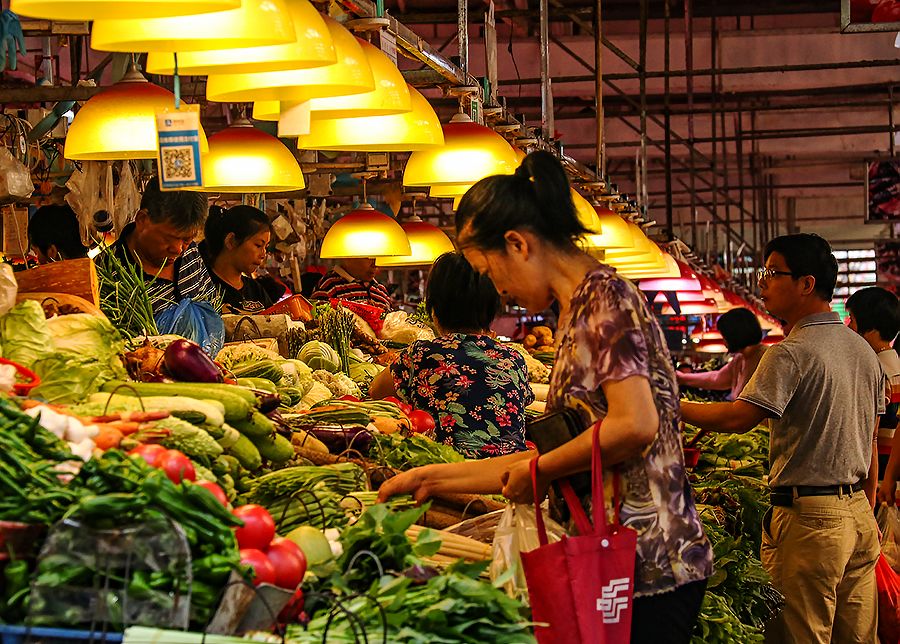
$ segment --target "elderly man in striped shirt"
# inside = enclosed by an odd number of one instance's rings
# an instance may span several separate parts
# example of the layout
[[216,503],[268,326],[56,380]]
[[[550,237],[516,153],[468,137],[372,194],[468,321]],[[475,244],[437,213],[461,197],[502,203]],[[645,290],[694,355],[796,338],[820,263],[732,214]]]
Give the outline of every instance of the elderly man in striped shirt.
[[319,283],[312,295],[313,299],[337,299],[372,306],[385,310],[389,310],[394,306],[386,288],[376,278],[378,270],[374,258],[351,258],[341,260],[336,267],[327,273]]

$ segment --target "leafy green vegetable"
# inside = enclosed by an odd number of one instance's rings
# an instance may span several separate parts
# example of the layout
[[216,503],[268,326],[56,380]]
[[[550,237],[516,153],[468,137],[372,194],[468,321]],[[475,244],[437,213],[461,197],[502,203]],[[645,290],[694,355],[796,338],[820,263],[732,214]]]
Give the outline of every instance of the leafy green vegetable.
[[298,357],[301,361],[305,363],[313,370],[317,370],[322,369],[334,373],[340,371],[342,366],[341,358],[337,352],[328,344],[324,342],[313,340],[305,344],[302,348]]
[[370,457],[381,465],[401,470],[405,470],[424,465],[436,463],[450,463],[461,462],[465,459],[463,455],[455,451],[452,447],[436,442],[418,434],[413,434],[407,437],[402,436],[398,433],[392,434],[374,433],[372,445],[369,451]]
[[4,317],[0,318],[0,337],[2,341],[4,357],[21,365],[30,368],[37,360],[53,350],[53,341],[44,312],[40,304],[34,300],[26,300],[14,306]]
[[31,391],[31,395],[55,404],[79,402],[91,394],[96,393],[107,381],[125,378],[125,371],[117,357],[112,355],[105,363],[91,356],[80,356],[67,352],[58,352],[49,354],[33,363],[32,368],[41,379],[41,384]]
[[57,350],[68,352],[87,357],[93,357],[102,362],[107,361],[110,355],[115,355],[125,351],[125,342],[121,335],[109,321],[101,317],[85,313],[58,316],[47,320],[47,325],[53,338],[54,345]]

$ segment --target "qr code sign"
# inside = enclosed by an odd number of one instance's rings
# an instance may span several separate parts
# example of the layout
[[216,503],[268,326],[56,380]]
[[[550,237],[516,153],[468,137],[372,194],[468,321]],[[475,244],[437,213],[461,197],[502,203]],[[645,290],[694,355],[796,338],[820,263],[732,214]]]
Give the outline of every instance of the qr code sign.
[[161,148],[162,171],[164,181],[194,181],[196,178],[194,164],[194,154],[192,146],[174,146]]

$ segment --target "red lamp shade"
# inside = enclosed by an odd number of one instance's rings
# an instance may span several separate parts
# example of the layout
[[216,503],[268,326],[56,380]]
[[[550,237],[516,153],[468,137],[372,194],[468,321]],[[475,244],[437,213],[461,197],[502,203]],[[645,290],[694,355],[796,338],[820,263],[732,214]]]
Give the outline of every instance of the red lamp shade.
[[680,277],[676,278],[662,278],[641,280],[639,285],[640,289],[647,292],[664,291],[701,291],[702,289],[700,281],[697,274],[684,262],[678,261],[678,265],[681,271]]
[[[718,313],[718,307],[715,301],[711,299],[707,299],[702,302],[691,302],[680,304],[681,311],[680,312],[681,315],[702,315]],[[669,304],[663,306],[661,313],[663,315],[679,315]]]

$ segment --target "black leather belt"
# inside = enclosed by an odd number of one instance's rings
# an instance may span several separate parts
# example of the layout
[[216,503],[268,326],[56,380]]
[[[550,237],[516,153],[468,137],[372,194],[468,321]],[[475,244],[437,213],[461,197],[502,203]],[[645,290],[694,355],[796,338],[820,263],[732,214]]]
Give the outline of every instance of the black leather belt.
[[846,494],[848,495],[862,490],[864,486],[863,482],[859,482],[852,484],[847,484],[828,486],[782,486],[771,488],[770,501],[773,506],[786,507],[792,507],[794,497],[825,496],[836,496]]

